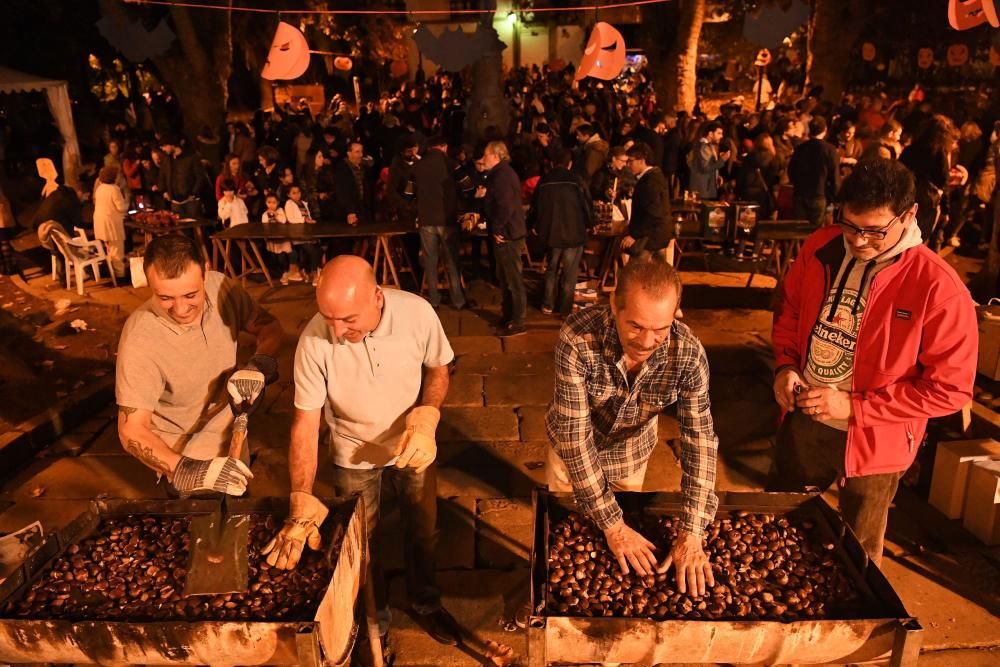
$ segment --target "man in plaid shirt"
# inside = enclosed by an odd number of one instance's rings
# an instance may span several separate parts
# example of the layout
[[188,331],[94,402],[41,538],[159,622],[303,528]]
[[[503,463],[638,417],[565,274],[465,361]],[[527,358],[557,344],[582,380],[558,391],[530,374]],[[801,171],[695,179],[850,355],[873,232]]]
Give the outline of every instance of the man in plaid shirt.
[[[546,418],[547,433],[552,443],[547,470],[550,491],[573,492],[579,508],[601,528],[624,573],[630,564],[641,575],[667,571],[672,564],[676,567],[678,591],[702,594],[714,584],[711,567],[702,545],[705,526],[714,519],[718,501],[714,491],[718,443],[710,410],[708,362],[703,346],[686,325],[673,318],[680,305],[681,283],[677,271],[657,257],[631,261],[622,271],[610,307],[592,307],[571,316],[562,327],[555,353],[556,368],[555,393]],[[657,440],[657,413],[676,401],[681,429],[683,510],[678,536],[667,558],[658,566],[653,545],[625,522],[612,490],[640,491],[648,462]]]

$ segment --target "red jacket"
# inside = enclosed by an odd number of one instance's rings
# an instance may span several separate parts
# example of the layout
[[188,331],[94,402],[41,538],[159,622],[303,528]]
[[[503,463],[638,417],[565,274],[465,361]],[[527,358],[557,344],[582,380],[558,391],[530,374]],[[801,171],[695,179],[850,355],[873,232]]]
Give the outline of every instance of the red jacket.
[[[924,245],[905,250],[897,261],[874,276],[859,328],[852,380],[853,413],[847,434],[845,469],[847,477],[904,471],[912,464],[930,418],[954,413],[972,399],[978,351],[978,333],[975,309],[969,292],[953,269]],[[846,251],[839,228],[833,225],[812,233],[782,283],[774,319],[772,339],[777,368],[790,365],[802,371],[813,327]]]

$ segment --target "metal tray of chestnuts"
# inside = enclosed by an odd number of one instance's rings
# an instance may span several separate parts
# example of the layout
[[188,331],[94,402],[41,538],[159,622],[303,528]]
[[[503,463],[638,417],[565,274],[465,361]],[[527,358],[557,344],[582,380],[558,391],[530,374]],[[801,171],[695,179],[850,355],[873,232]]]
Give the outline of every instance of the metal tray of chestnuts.
[[249,584],[245,594],[182,597],[187,565],[190,516],[212,510],[218,501],[192,500],[98,500],[62,530],[47,534],[40,548],[0,585],[0,663],[194,664],[229,665],[347,665],[358,631],[354,611],[366,558],[366,542],[359,500],[324,500],[332,511],[323,527],[323,547],[318,551],[306,550],[297,568],[291,572],[269,567],[260,552],[275,533],[288,509],[287,500],[266,498],[231,499],[228,512],[250,515]]
[[[538,489],[534,496],[534,534],[531,558],[531,616],[528,622],[528,666],[543,667],[551,663],[693,663],[778,664],[855,663],[888,658],[891,665],[915,665],[923,629],[908,613],[882,572],[869,560],[855,535],[818,493],[721,492],[716,520],[707,528],[705,545],[714,570],[715,584],[703,598],[677,593],[673,572],[645,577],[622,573],[595,524],[575,512],[572,496]],[[616,493],[627,522],[655,544],[662,556],[676,535],[676,519],[683,505],[680,493]]]

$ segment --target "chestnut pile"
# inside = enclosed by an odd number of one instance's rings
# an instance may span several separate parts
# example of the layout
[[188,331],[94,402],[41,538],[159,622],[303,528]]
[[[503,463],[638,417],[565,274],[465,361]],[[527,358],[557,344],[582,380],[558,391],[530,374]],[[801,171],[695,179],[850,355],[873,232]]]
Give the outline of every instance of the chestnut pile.
[[177,224],[180,220],[180,216],[172,211],[166,210],[142,210],[131,215],[131,220],[136,223],[150,227],[168,227]]
[[[752,620],[788,620],[860,617],[862,598],[834,554],[834,545],[817,540],[812,521],[741,512],[713,521],[707,528],[704,544],[713,568],[715,583],[702,597],[677,592],[673,567],[667,573],[642,576],[632,571],[625,575],[607,546],[603,533],[589,520],[573,513],[551,526],[549,538],[547,612],[552,615],[602,617],[635,617],[659,619]],[[657,546],[659,558],[664,558],[677,535],[678,520],[673,516],[629,515],[625,521]]]
[[7,604],[3,615],[22,618],[127,620],[132,621],[176,619],[189,620],[311,620],[333,574],[324,553],[306,549],[296,570],[287,571],[269,567],[259,551],[276,533],[277,525],[269,515],[251,515],[248,552],[249,588],[245,594],[182,597],[189,558],[189,516],[147,516],[105,519],[97,531],[86,539],[69,547],[47,572],[43,573],[18,601]]

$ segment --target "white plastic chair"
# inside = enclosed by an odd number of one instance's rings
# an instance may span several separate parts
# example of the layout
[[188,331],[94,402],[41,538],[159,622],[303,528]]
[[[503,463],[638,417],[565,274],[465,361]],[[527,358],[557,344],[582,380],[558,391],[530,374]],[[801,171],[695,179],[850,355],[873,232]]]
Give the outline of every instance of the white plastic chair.
[[100,282],[100,266],[102,262],[106,263],[113,286],[118,287],[110,259],[107,254],[103,244],[100,240],[87,240],[85,232],[81,230],[77,238],[71,238],[60,229],[53,229],[51,233],[53,241],[65,261],[66,289],[71,289],[73,279],[75,275],[77,291],[80,296],[84,295],[85,270],[89,267],[93,273],[95,282]]

